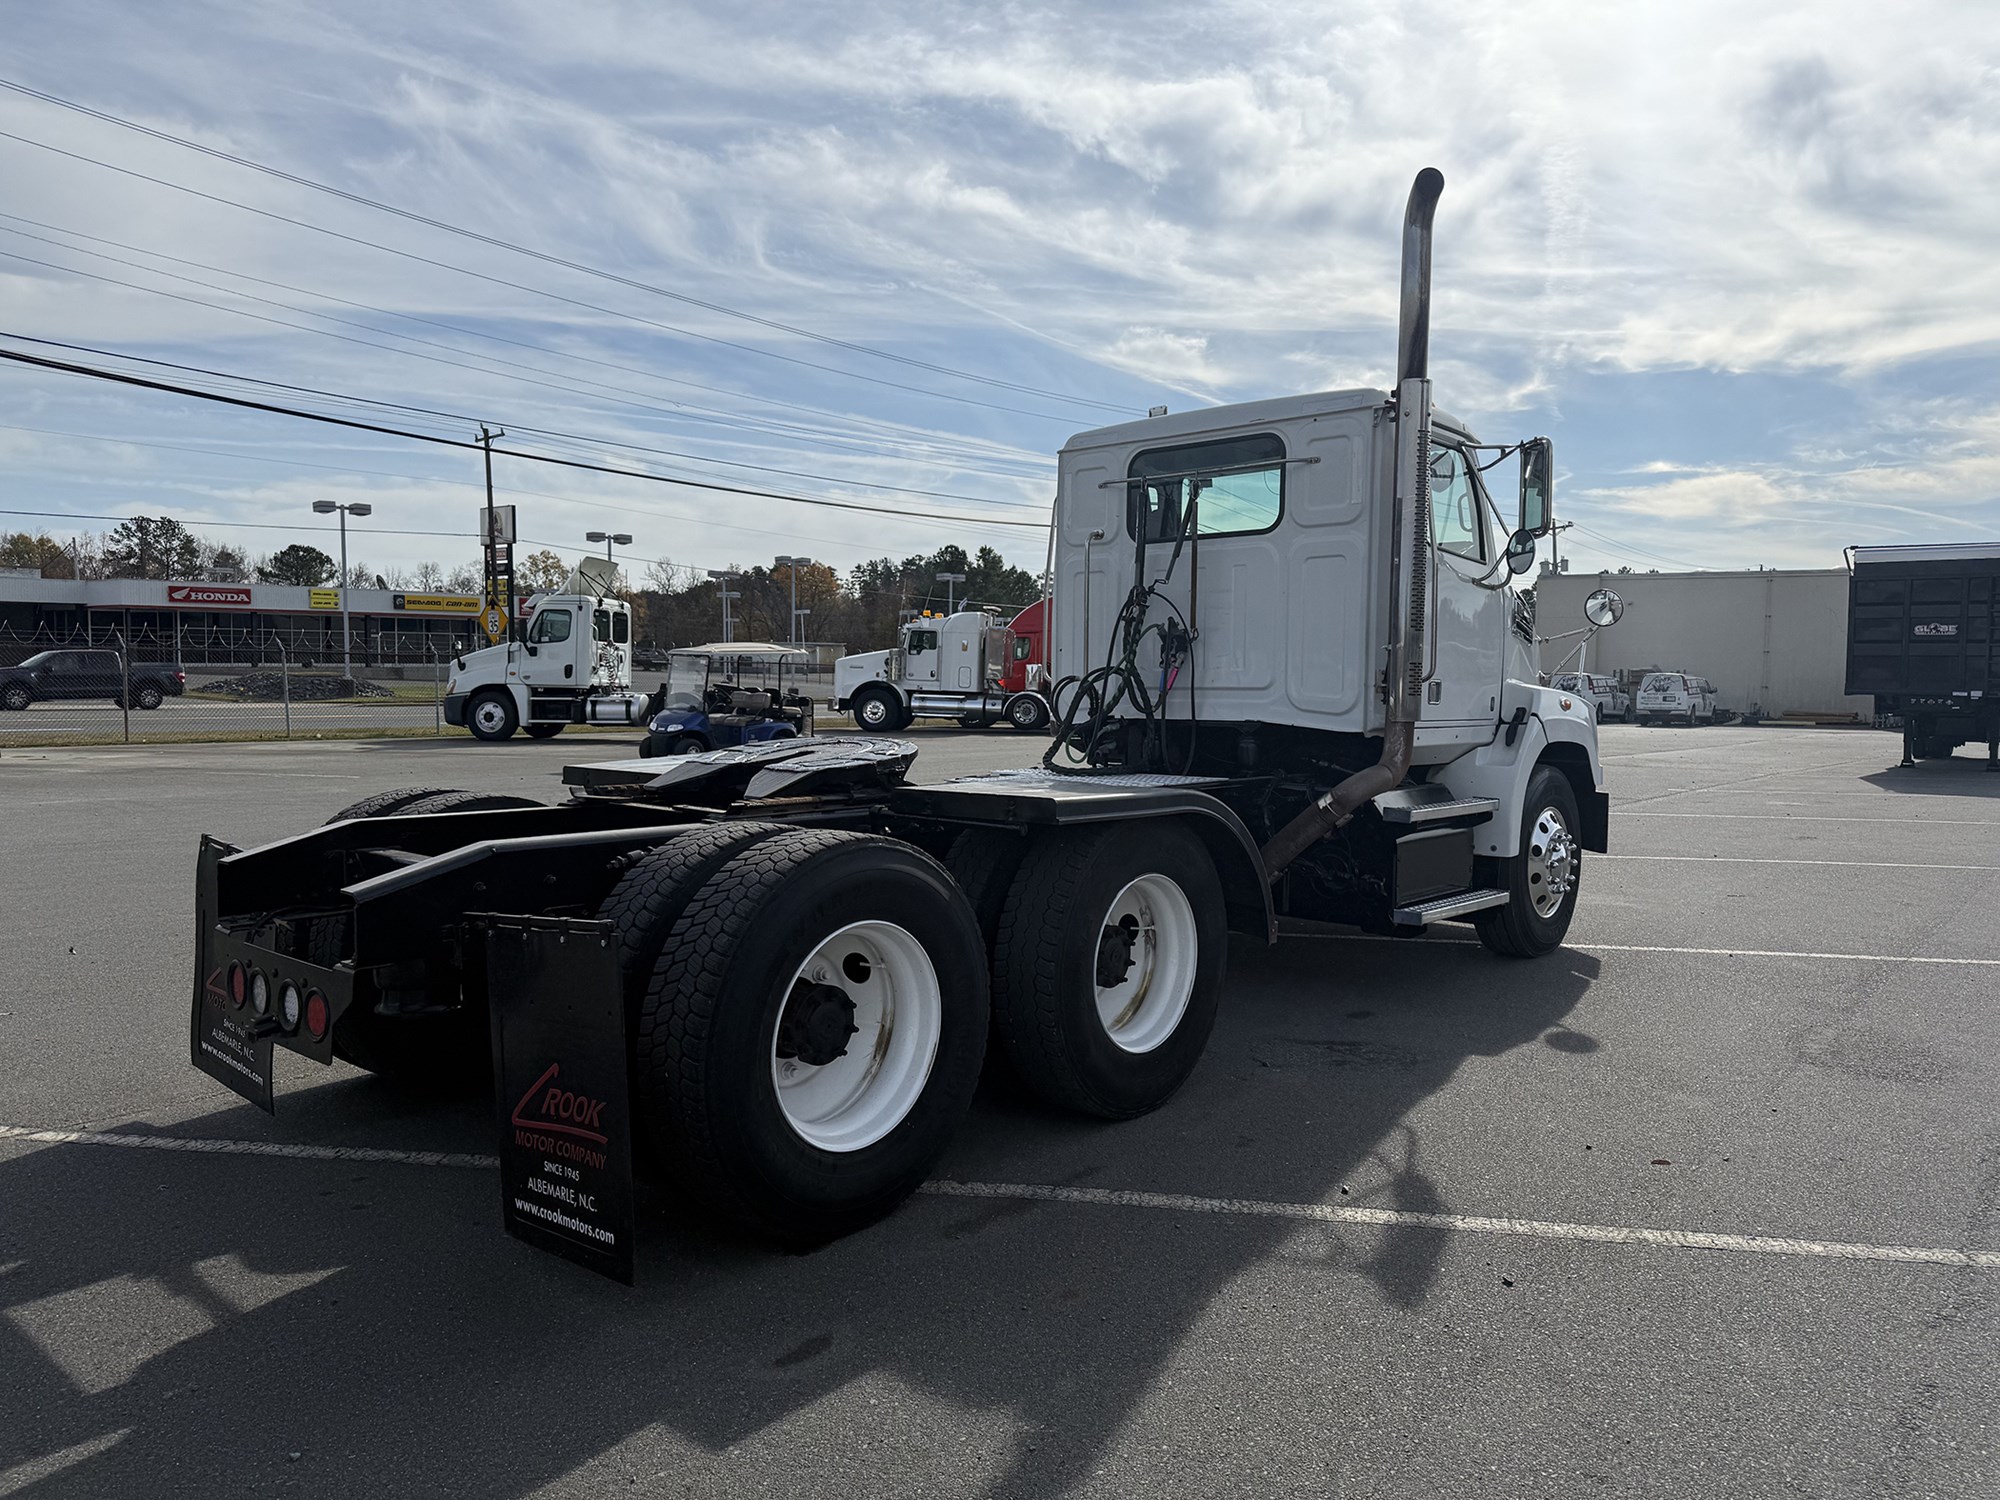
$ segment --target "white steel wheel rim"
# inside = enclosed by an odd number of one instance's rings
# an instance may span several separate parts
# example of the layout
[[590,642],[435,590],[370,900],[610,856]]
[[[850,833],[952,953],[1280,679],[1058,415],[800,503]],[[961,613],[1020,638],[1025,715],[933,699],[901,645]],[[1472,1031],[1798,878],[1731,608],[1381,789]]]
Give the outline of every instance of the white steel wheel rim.
[[863,702],[861,712],[863,720],[870,725],[880,725],[886,723],[889,716],[887,702],[879,696],[872,695]]
[[[1096,1012],[1109,1039],[1125,1052],[1144,1053],[1157,1049],[1175,1033],[1190,1004],[1199,957],[1199,940],[1192,905],[1177,883],[1162,874],[1148,873],[1133,880],[1111,901],[1101,924],[1098,955],[1093,956]],[[1129,966],[1115,983],[1103,983],[1103,947],[1114,928],[1125,928],[1130,940]]]
[[1528,836],[1527,879],[1530,901],[1539,917],[1546,919],[1554,917],[1575,882],[1579,861],[1576,843],[1561,812],[1552,805],[1542,809]]
[[[943,1002],[937,972],[922,944],[902,926],[871,919],[842,927],[824,939],[792,975],[770,1037],[771,1075],[779,1109],[790,1128],[808,1144],[831,1153],[855,1153],[886,1137],[908,1117],[924,1091],[941,1039]],[[843,1053],[824,1065],[778,1055],[786,1008],[805,985],[827,985],[841,990],[853,1004],[852,1032]]]
[[505,711],[503,706],[495,700],[488,698],[481,701],[474,709],[474,720],[480,728],[490,731],[497,731],[505,722]]

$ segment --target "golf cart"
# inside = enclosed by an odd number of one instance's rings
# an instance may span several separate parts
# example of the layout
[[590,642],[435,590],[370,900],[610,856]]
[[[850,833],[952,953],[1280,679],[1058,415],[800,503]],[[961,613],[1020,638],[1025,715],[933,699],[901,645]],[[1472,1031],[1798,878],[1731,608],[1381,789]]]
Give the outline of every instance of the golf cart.
[[796,648],[768,642],[711,643],[670,652],[666,682],[654,693],[649,728],[639,748],[642,757],[681,755],[812,735],[814,706],[810,697],[786,686],[786,667],[808,655]]

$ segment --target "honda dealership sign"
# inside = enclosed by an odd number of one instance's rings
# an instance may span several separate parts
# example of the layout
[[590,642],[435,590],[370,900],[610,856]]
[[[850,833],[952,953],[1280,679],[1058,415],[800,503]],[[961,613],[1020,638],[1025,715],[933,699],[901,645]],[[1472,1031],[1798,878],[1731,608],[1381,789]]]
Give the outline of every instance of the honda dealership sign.
[[167,587],[168,604],[192,607],[223,608],[250,608],[253,602],[251,587],[214,584],[174,584]]

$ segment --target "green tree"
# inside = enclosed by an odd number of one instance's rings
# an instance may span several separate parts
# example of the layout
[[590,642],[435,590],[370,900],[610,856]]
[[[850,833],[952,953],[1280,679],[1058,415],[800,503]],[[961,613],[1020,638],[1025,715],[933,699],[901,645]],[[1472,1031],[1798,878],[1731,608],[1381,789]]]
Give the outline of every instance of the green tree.
[[517,565],[515,583],[517,592],[523,595],[540,592],[559,592],[568,579],[573,569],[554,550],[544,549],[526,557]]
[[103,556],[106,577],[156,580],[197,578],[201,570],[202,550],[199,542],[180,522],[168,517],[140,517],[121,522],[108,536]]
[[257,576],[262,583],[310,587],[323,585],[333,578],[337,570],[334,559],[320,549],[304,544],[292,544],[258,563]]
[[0,537],[0,567],[17,568],[22,567],[38,569],[44,578],[71,579],[75,577],[75,561],[59,541],[45,534],[36,535],[20,532]]

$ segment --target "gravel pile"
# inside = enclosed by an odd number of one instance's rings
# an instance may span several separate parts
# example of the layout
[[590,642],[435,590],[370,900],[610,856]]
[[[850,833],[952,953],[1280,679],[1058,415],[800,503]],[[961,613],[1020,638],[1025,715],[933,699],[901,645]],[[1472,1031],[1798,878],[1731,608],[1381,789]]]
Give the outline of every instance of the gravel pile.
[[[396,696],[388,689],[372,681],[294,672],[290,678],[290,696],[293,702],[323,701],[355,698],[386,699]],[[279,671],[258,670],[232,678],[219,679],[205,686],[203,691],[220,693],[246,701],[281,701],[285,695],[284,675]]]

